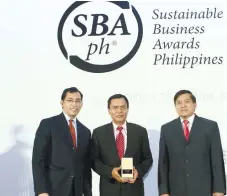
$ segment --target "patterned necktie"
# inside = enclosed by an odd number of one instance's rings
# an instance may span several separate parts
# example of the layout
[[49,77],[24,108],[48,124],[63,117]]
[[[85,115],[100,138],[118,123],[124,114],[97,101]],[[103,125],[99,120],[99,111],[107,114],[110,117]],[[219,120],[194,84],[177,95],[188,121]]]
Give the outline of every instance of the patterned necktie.
[[124,137],[122,132],[123,128],[124,127],[117,127],[117,129],[119,132],[116,138],[116,142],[118,154],[120,159],[121,161],[121,159],[124,155]]
[[185,138],[188,142],[189,136],[189,130],[188,126],[189,122],[188,120],[185,120],[183,121],[184,125],[184,132]]
[[69,127],[72,139],[74,147],[76,147],[76,136],[75,129],[73,125],[73,120],[69,120]]

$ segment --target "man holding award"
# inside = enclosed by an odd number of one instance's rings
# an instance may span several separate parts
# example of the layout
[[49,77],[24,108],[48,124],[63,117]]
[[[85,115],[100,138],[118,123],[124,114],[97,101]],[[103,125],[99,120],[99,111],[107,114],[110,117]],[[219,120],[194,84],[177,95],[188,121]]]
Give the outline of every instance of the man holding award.
[[147,173],[153,162],[152,156],[149,145],[147,130],[141,126],[131,123],[126,122],[129,106],[128,99],[123,95],[117,94],[112,96],[108,100],[108,110],[112,119],[111,123],[102,126],[93,130],[92,141],[93,168],[96,173],[100,175],[100,196],[144,196],[143,176]]

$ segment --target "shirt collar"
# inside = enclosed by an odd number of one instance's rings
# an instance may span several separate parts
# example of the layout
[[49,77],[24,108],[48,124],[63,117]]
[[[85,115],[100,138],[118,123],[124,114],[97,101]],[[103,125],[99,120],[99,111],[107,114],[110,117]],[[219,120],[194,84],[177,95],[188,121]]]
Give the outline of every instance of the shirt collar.
[[[127,132],[127,125],[126,120],[122,126],[123,127],[123,131]],[[117,129],[118,125],[117,125],[113,122],[112,122],[114,129],[114,131],[119,131]]]
[[70,119],[73,120],[73,121],[76,125],[76,119],[77,121],[76,117],[73,119],[71,119],[63,110],[63,113],[65,117],[68,124],[69,124],[69,121]]
[[[195,114],[194,114],[187,119],[189,121],[189,125],[192,125],[193,122],[195,117]],[[183,120],[180,116],[181,122],[183,125],[184,118]]]

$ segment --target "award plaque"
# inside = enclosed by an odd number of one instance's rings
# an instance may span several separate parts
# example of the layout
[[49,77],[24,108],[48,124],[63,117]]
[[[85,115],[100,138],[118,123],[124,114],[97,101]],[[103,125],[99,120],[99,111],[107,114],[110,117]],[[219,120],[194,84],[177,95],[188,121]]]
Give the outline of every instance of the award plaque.
[[133,158],[122,158],[121,161],[121,175],[122,179],[126,180],[133,179]]

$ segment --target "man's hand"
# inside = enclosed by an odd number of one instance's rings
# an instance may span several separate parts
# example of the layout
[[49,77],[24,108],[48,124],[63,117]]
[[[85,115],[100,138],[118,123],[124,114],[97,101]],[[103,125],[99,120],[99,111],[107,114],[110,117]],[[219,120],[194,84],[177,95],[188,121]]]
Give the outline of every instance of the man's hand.
[[37,196],[49,196],[49,194],[47,193],[42,193]]
[[133,171],[133,179],[128,180],[127,182],[130,183],[134,183],[138,177],[138,172],[135,168],[134,166]]
[[125,182],[121,177],[118,172],[118,171],[122,168],[118,167],[113,169],[111,175],[112,175],[112,179],[113,178],[117,181],[121,183],[124,183]]
[[171,196],[168,194],[163,194],[160,196]]
[[224,196],[224,193],[220,193],[216,192],[217,193],[213,193],[213,196]]

